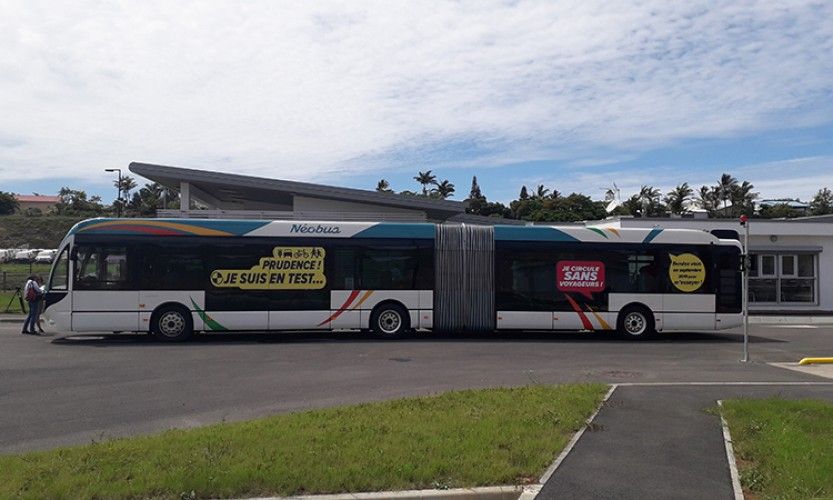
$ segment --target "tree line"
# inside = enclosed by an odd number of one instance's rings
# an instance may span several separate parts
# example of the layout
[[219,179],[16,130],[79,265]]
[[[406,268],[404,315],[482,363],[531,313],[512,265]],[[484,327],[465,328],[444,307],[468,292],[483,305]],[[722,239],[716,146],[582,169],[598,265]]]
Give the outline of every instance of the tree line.
[[[809,211],[796,210],[789,203],[798,199],[783,199],[755,208],[760,196],[751,182],[739,179],[724,172],[715,184],[702,186],[696,190],[685,181],[664,194],[660,189],[650,185],[642,185],[639,191],[623,199],[616,188],[607,189],[604,201],[595,200],[581,193],[562,194],[558,190],[539,185],[532,189],[522,185],[517,198],[506,205],[502,203],[489,201],[482,191],[474,175],[468,197],[464,200],[468,203],[466,211],[477,215],[508,218],[538,222],[566,222],[603,219],[607,216],[660,217],[679,216],[696,211],[705,211],[711,218],[734,218],[742,215],[765,218],[786,218],[804,215],[820,215],[833,214],[833,192],[826,187],[820,189],[809,204]],[[406,190],[398,194],[439,199],[454,197],[455,185],[446,180],[440,182],[429,169],[412,178],[422,186],[421,192]],[[388,181],[382,178],[377,185],[376,191],[394,193]]]
[[[58,194],[59,200],[51,213],[55,215],[72,216],[110,216],[120,214],[130,217],[155,215],[156,211],[163,208],[174,209],[179,208],[179,194],[177,190],[171,189],[155,182],[146,184],[140,188],[133,177],[123,175],[120,180],[114,181],[114,187],[121,191],[121,196],[109,204],[105,204],[99,195],[90,195],[85,191],[62,186]],[[20,206],[14,194],[0,191],[0,215],[9,215],[20,211]],[[30,216],[47,215],[35,208],[30,208],[20,213]]]

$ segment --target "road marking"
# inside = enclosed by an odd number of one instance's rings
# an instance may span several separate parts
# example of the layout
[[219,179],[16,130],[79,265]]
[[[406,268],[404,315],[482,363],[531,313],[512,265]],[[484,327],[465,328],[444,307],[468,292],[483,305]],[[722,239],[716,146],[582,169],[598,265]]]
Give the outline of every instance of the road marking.
[[[721,412],[720,418],[721,422],[723,438],[727,457],[735,500],[745,500],[740,482],[738,470],[733,448],[730,432],[726,421]],[[718,406],[722,409],[723,403],[722,399],[717,401]]]
[[617,388],[619,384],[612,384],[610,388],[597,408],[586,420],[584,425],[575,433],[570,441],[560,454],[540,478],[538,482],[543,485],[548,481],[577,443],[582,436],[586,429],[592,422]]
[[817,329],[821,327],[817,325],[788,324],[762,324],[758,326],[765,328],[774,328],[797,329]]

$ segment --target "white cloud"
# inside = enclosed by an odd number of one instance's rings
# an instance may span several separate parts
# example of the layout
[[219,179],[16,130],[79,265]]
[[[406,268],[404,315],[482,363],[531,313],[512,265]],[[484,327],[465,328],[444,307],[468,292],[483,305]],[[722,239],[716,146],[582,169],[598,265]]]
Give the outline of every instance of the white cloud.
[[0,177],[5,179],[64,176],[86,178],[98,177],[102,168],[138,160],[308,180],[324,173],[347,173],[422,160],[490,164],[545,158],[586,161],[598,146],[625,154],[687,138],[721,137],[833,120],[833,22],[833,3],[796,1],[783,5],[764,1],[693,2],[482,2],[191,2],[73,3],[17,0],[0,6]]

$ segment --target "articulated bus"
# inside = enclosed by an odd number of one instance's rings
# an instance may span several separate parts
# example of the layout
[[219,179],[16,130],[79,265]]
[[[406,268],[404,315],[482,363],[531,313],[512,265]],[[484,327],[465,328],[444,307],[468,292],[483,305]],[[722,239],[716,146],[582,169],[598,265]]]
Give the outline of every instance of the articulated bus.
[[47,328],[59,332],[147,332],[164,341],[184,341],[196,332],[296,330],[363,330],[387,339],[415,330],[486,332],[505,330],[559,330],[616,331],[628,338],[644,338],[656,332],[679,330],[719,330],[741,325],[741,246],[737,240],[721,239],[705,231],[566,226],[480,226],[455,224],[181,219],[91,219],[73,226],[61,244],[48,283],[44,315]]

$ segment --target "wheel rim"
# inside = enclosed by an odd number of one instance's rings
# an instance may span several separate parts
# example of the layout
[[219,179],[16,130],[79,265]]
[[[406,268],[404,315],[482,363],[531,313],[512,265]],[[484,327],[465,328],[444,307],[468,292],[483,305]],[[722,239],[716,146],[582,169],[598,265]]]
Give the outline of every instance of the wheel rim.
[[380,315],[378,321],[379,327],[381,331],[387,334],[391,334],[397,332],[402,322],[400,315],[397,311],[391,310],[385,310]]
[[647,322],[645,316],[639,312],[632,312],[627,314],[624,320],[624,326],[627,333],[631,335],[640,335],[644,333],[647,327]]
[[185,319],[181,313],[174,311],[168,311],[161,316],[159,322],[159,331],[164,335],[168,337],[175,337],[183,333],[185,329]]

